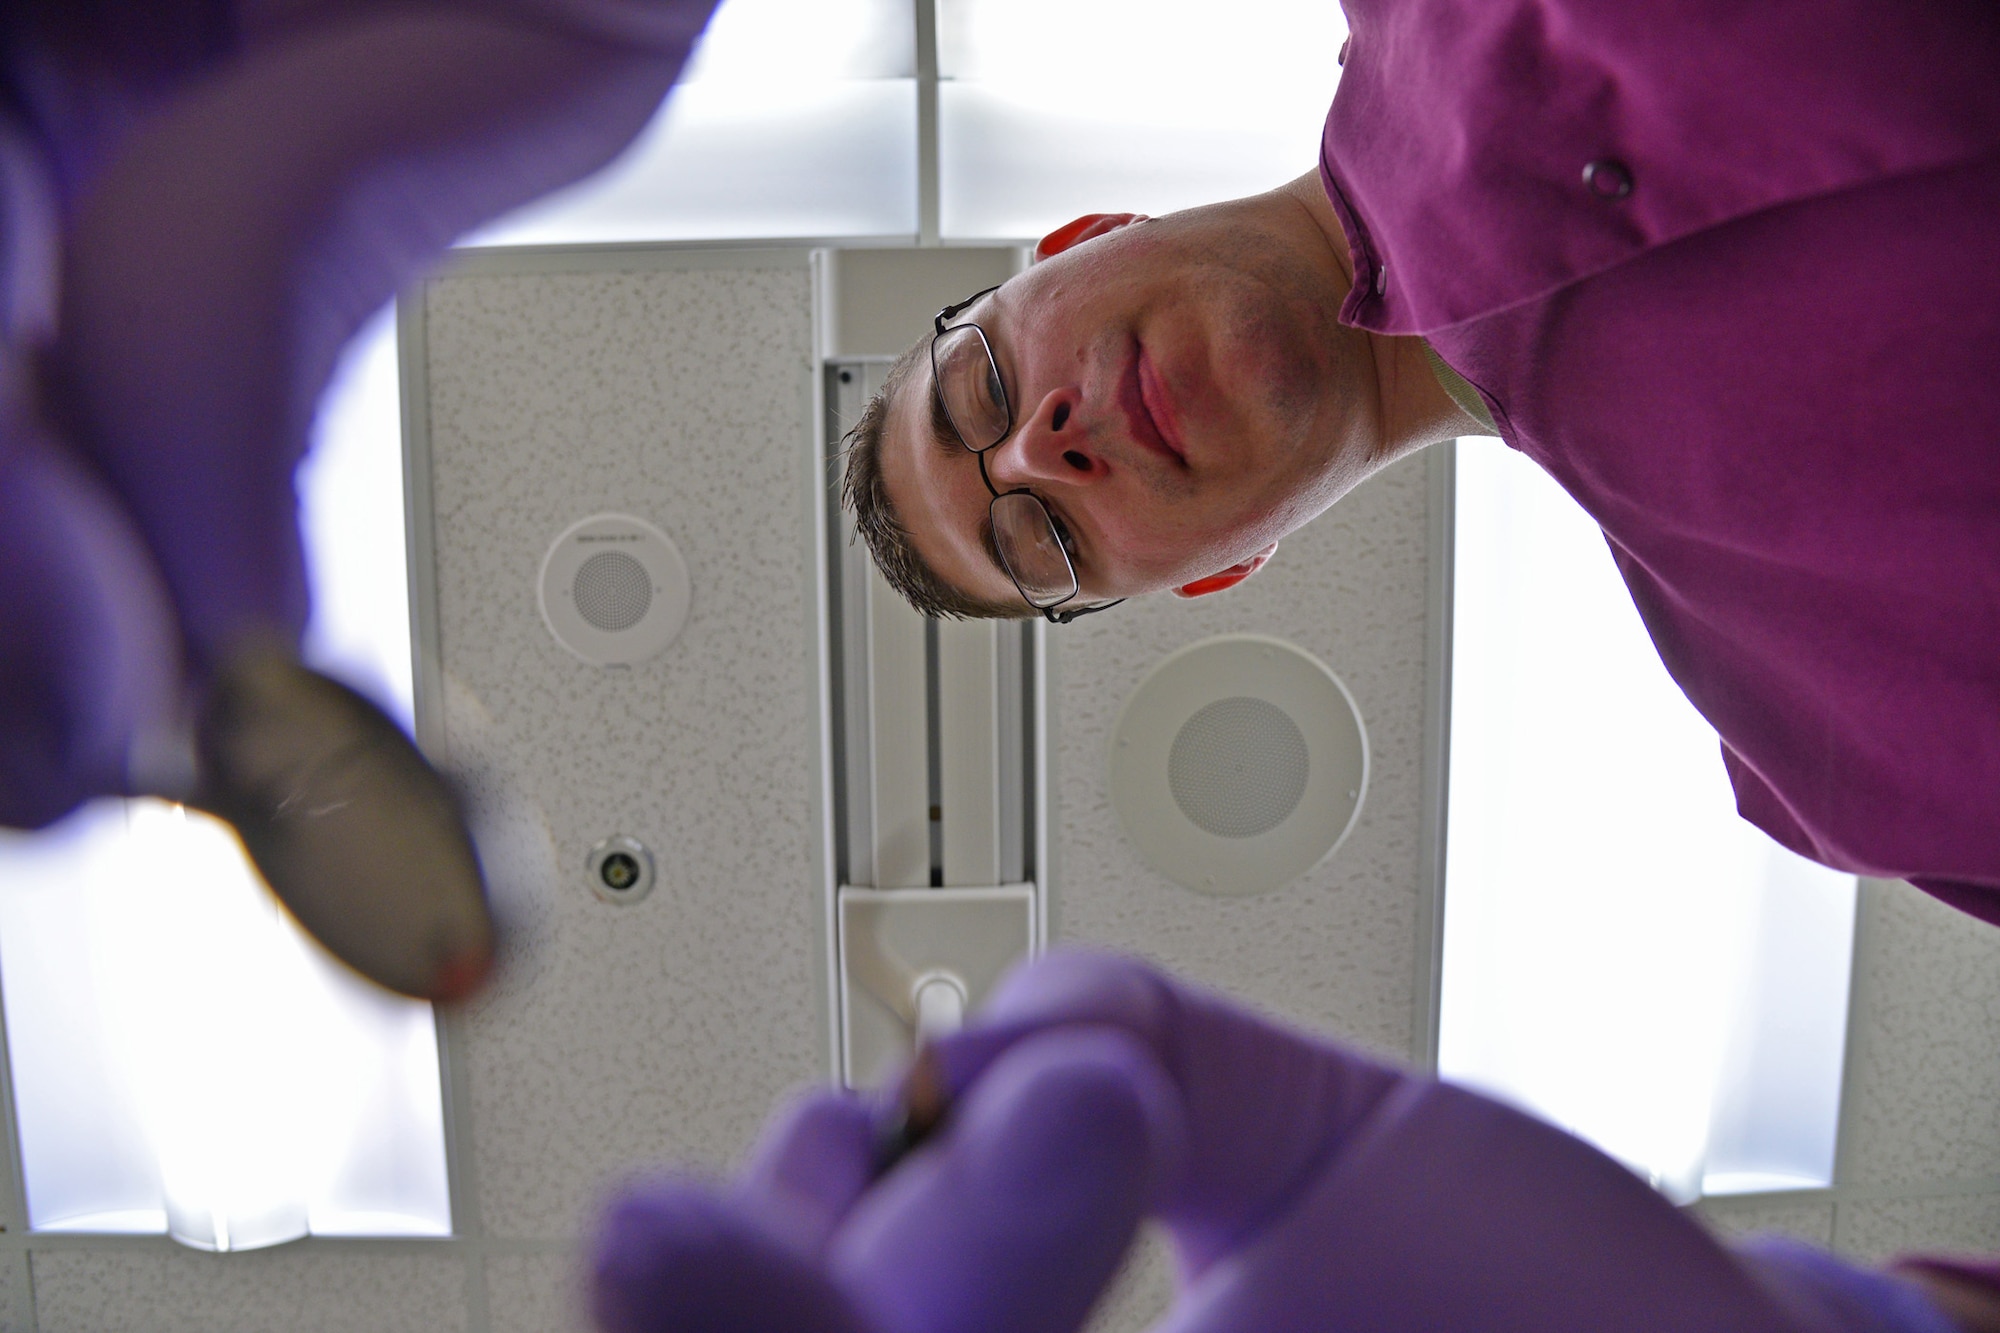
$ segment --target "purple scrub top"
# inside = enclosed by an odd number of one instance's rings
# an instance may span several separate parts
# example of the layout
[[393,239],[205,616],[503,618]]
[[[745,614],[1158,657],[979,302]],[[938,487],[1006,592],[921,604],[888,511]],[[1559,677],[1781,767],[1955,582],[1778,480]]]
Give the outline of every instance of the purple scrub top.
[[1420,334],[1483,394],[1506,441],[1544,466],[1599,523],[1667,668],[1718,732],[1741,812],[1784,845],[1839,869],[1910,880],[1980,918],[2000,923],[2000,224],[2000,9],[1981,1],[1740,5],[1698,0],[1632,6],[1352,0],[1346,70],[1323,136],[1322,175],[1353,248],[1356,276],[1342,318],[1377,333]]

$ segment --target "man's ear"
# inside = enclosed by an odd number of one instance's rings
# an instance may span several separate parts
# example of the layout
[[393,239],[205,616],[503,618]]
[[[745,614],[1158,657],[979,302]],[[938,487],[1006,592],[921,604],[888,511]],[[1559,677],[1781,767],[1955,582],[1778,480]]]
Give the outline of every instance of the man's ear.
[[1247,559],[1225,570],[1193,581],[1174,590],[1176,596],[1192,599],[1231,588],[1249,577],[1266,564],[1278,548],[1278,543],[1274,542]]
[[1040,262],[1088,240],[1148,219],[1147,215],[1120,213],[1116,214],[1089,214],[1079,217],[1047,234],[1037,246],[1034,255],[1035,262]]

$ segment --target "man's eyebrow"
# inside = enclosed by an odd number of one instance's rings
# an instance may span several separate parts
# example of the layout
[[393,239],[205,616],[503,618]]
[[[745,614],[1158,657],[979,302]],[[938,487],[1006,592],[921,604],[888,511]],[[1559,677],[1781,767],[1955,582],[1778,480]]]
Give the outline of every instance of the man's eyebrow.
[[[965,446],[942,406],[942,402],[933,382],[930,427],[934,442],[950,457],[968,459],[976,468],[979,462]],[[977,533],[980,545],[996,572],[1012,581],[999,551],[992,516],[992,510],[990,505],[981,513]]]
[[997,571],[1012,582],[1012,577],[1000,555],[989,505],[988,509],[981,517],[978,534],[982,548]]
[[943,399],[934,372],[928,382],[928,395],[930,406],[928,424],[932,445],[949,455],[969,452],[952,422],[944,405]]

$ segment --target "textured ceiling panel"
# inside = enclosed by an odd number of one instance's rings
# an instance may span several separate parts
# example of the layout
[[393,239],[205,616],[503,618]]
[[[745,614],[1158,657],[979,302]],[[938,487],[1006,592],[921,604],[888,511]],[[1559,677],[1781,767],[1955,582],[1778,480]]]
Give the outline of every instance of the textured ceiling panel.
[[[818,925],[808,491],[812,451],[809,273],[803,264],[769,267],[521,273],[476,271],[431,284],[425,310],[446,733],[484,807],[505,814],[495,875],[523,927],[506,976],[462,1026],[481,1222],[493,1236],[568,1235],[611,1177],[651,1162],[718,1167],[741,1150],[780,1092],[825,1070]],[[576,519],[611,509],[658,525],[682,550],[693,576],[692,608],[684,633],[662,656],[629,670],[587,667],[553,642],[536,609],[536,571],[550,541]],[[616,907],[593,896],[582,877],[588,849],[612,833],[637,837],[656,851],[660,883],[643,903]]]
[[[1839,1183],[1891,1192],[1931,1190],[1972,1179],[2000,1180],[2000,1064],[1992,1057],[2000,1042],[2000,931],[1899,882],[1864,879],[1859,910]],[[2000,1226],[1986,1237],[1984,1248],[2000,1247]],[[1886,1225],[1894,1211],[1881,1214],[1876,1225]]]
[[[1426,629],[1426,479],[1421,455],[1374,478],[1307,527],[1287,537],[1271,565],[1234,590],[1192,602],[1159,594],[1049,632],[1056,661],[1052,718],[1054,732],[1055,941],[1103,944],[1137,952],[1298,1021],[1396,1055],[1415,1053],[1419,943],[1421,762]],[[1107,792],[1107,745],[1123,704],[1153,664],[1184,645],[1225,632],[1269,634],[1297,644],[1330,666],[1354,695],[1369,738],[1371,773],[1360,819],[1336,853],[1290,886],[1259,897],[1219,898],[1192,893],[1146,867],[1122,829]]]
[[467,1328],[464,1260],[435,1252],[365,1252],[308,1242],[228,1255],[203,1254],[163,1242],[143,1249],[41,1252],[32,1256],[37,1322],[40,1333],[264,1333],[275,1329],[311,1330],[315,1333],[460,1333]]

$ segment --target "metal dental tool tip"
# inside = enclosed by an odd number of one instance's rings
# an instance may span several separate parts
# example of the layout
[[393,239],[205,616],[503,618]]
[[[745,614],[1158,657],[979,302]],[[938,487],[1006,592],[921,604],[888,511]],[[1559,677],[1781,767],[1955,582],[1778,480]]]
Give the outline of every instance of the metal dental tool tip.
[[240,654],[211,682],[197,723],[198,787],[188,802],[231,823],[263,879],[299,923],[333,955],[365,977],[389,989],[427,1000],[459,1000],[476,990],[491,969],[496,935],[477,858],[456,795],[398,726],[362,695],[303,666],[281,651],[260,649]]
[[948,1117],[951,1108],[950,1093],[941,1064],[932,1047],[926,1045],[918,1054],[877,1128],[875,1151],[875,1178],[880,1179],[937,1132]]

